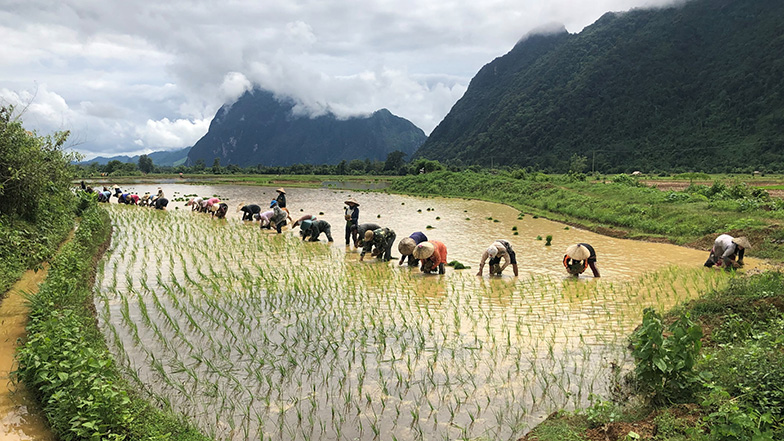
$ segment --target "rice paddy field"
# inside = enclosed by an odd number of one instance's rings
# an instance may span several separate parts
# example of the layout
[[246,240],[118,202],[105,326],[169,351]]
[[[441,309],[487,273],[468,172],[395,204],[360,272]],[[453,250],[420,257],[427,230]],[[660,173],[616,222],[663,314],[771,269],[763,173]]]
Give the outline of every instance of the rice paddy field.
[[[456,259],[473,268],[428,276],[395,262],[359,261],[356,249],[344,247],[341,205],[350,193],[328,189],[301,189],[288,196],[293,218],[303,211],[331,221],[335,243],[307,243],[289,230],[280,235],[240,221],[233,204],[253,197],[268,200],[273,192],[231,187],[194,189],[183,185],[180,194],[232,194],[230,219],[218,220],[188,210],[181,201],[162,211],[112,204],[108,206],[114,226],[112,245],[102,261],[96,288],[96,308],[107,342],[130,379],[153,400],[183,413],[206,433],[220,440],[273,439],[279,440],[368,439],[391,440],[518,439],[554,409],[585,405],[590,394],[606,394],[612,378],[628,363],[627,336],[639,322],[645,306],[662,309],[725,284],[728,275],[701,267],[708,253],[673,246],[611,239],[520,214],[509,207],[475,201],[412,198],[379,193],[351,194],[361,202],[361,222],[375,222],[396,229],[398,240],[417,230],[448,244],[451,261]],[[519,255],[520,277],[476,277],[478,258],[495,238],[509,238]],[[566,246],[579,240],[595,246],[603,278],[568,278],[560,263]],[[549,248],[538,236],[555,236]]]

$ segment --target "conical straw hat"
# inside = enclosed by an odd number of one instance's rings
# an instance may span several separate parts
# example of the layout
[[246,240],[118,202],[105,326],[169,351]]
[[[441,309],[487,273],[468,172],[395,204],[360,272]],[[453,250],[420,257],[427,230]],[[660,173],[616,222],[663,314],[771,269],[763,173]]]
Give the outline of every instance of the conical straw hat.
[[360,205],[354,198],[350,198],[343,202],[347,205],[353,204],[354,205],[358,206]]
[[570,246],[566,250],[566,255],[572,259],[577,260],[585,260],[589,258],[590,254],[589,250],[585,247],[579,244],[575,244]]
[[398,247],[398,251],[403,255],[409,255],[413,254],[414,248],[415,250],[416,245],[415,241],[411,237],[407,237],[400,240]]
[[284,189],[282,187],[277,189],[276,188],[276,192],[279,192],[284,194],[286,193]]
[[733,237],[732,242],[744,248],[744,249],[748,249],[751,248],[751,244],[745,236],[741,236],[741,237],[734,238]]
[[413,256],[417,259],[426,259],[432,256],[434,252],[435,248],[433,244],[428,241],[426,241],[419,244],[414,248],[413,252]]

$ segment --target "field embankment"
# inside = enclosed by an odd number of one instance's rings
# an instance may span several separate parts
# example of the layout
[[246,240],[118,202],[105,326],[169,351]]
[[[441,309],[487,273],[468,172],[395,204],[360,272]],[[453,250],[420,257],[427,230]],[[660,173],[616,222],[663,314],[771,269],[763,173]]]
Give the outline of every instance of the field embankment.
[[40,401],[53,432],[61,439],[170,439],[193,440],[205,439],[188,425],[174,415],[160,411],[133,393],[118,371],[97,328],[92,300],[92,285],[96,260],[111,233],[107,213],[93,203],[84,212],[73,239],[62,247],[51,263],[48,276],[37,295],[31,299],[30,321],[27,328],[27,339],[18,356],[19,376]]
[[439,171],[432,173],[404,177],[390,183],[389,191],[407,194],[475,198],[502,203],[540,216],[590,229],[600,233],[618,237],[656,241],[665,241],[698,248],[709,249],[715,236],[723,232],[748,236],[754,247],[748,254],[757,257],[781,260],[784,256],[784,229],[780,228],[784,215],[784,201],[742,184],[730,186],[718,183],[711,186],[695,186],[683,191],[662,191],[646,186],[634,178],[622,175],[606,182],[589,182],[564,176],[550,176],[537,173],[499,174]]

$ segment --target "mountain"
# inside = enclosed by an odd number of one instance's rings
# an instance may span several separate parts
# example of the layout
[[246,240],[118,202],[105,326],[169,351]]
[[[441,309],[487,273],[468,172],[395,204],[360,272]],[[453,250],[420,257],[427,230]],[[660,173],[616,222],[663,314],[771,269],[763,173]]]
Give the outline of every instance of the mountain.
[[362,159],[385,160],[388,153],[398,150],[410,155],[427,139],[424,132],[409,121],[391,114],[387,109],[378,110],[368,117],[341,119],[332,114],[315,117],[299,116],[293,112],[295,101],[288,99],[278,99],[270,92],[258,89],[244,93],[234,104],[222,106],[212,121],[208,133],[194,145],[188,156],[189,166],[201,159],[207,167],[212,165],[215,158],[219,158],[221,165],[235,164],[241,166],[250,166],[260,164],[267,166],[285,166],[295,164],[336,164],[343,160]]
[[[182,149],[171,151],[158,151],[147,154],[153,160],[153,164],[157,166],[173,166],[182,165],[186,160],[191,147],[187,147]],[[87,161],[79,162],[78,165],[86,165],[92,163],[97,163],[101,165],[105,165],[109,162],[115,160],[125,163],[138,163],[139,155],[131,157],[122,155],[107,158],[105,157],[97,157]]]
[[752,0],[692,0],[674,7],[606,14],[578,34],[569,34],[564,30],[544,35],[531,35],[519,41],[510,52],[484,66],[472,80],[467,90],[414,156],[464,164],[529,166],[552,171],[567,171],[573,154],[587,158],[588,168],[609,172],[666,170],[739,171],[782,169],[784,156],[784,55],[784,2]]

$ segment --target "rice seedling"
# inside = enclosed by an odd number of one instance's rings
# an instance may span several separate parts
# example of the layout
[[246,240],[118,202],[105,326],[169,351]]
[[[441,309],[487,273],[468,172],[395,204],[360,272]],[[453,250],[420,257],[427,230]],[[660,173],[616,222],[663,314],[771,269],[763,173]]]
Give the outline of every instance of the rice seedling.
[[[606,391],[608,364],[626,360],[625,337],[639,321],[644,306],[661,309],[725,282],[725,275],[673,267],[645,274],[627,282],[571,283],[545,274],[522,277],[514,283],[483,279],[458,271],[438,280],[389,265],[356,265],[341,248],[308,246],[292,235],[266,235],[240,222],[214,223],[208,218],[181,211],[165,213],[110,207],[117,235],[96,282],[99,319],[118,361],[135,381],[219,439],[313,439],[386,438],[404,439],[519,438],[536,419],[560,407],[586,404],[589,394]],[[152,222],[164,247],[145,247],[139,239]],[[232,248],[189,246],[178,238],[187,236],[192,243],[230,243]]]

